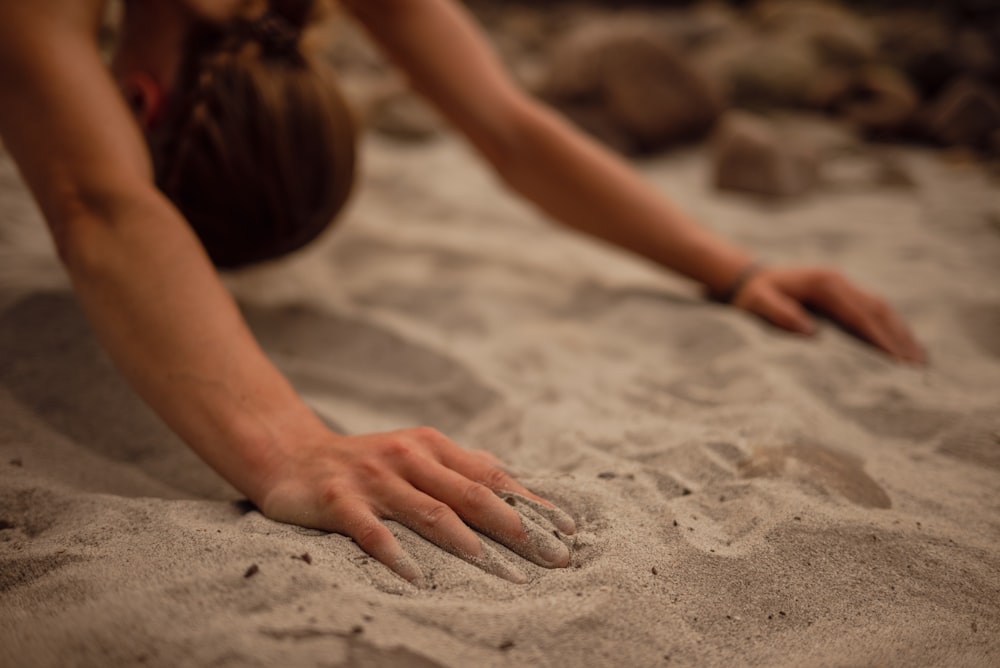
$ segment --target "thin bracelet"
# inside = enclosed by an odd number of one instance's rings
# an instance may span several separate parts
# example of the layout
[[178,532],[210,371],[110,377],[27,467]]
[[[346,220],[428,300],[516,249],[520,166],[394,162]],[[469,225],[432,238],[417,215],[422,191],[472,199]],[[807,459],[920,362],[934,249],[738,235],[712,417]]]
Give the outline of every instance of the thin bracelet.
[[729,304],[735,299],[743,288],[752,278],[765,269],[765,265],[759,261],[753,261],[744,267],[736,276],[724,290],[720,292],[710,293],[710,297],[717,302]]

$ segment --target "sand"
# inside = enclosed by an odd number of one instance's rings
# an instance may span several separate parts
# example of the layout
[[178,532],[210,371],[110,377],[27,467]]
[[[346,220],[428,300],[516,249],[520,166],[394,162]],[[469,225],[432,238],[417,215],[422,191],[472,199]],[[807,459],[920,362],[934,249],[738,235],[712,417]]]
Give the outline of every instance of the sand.
[[295,260],[228,278],[267,351],[330,424],[354,433],[430,423],[469,447],[486,448],[505,460],[530,487],[559,503],[578,522],[569,569],[547,570],[505,553],[529,579],[521,585],[490,575],[393,526],[428,577],[425,588],[414,588],[365,555],[347,538],[268,521],[203,464],[130,393],[89,333],[34,208],[7,157],[0,163],[0,666],[731,666],[984,666],[1000,664],[1000,209],[996,186],[981,170],[912,149],[892,152],[915,186],[873,184],[868,153],[834,171],[838,181],[819,194],[778,206],[711,191],[704,151],[682,152],[641,165],[650,181],[708,224],[773,260],[832,263],[898,305],[929,349],[933,361],[926,370],[898,366],[829,323],[814,341],[784,334],[737,311],[702,301],[687,282],[548,224],[505,192],[456,139],[446,138],[419,148],[367,140],[364,189],[341,227]]

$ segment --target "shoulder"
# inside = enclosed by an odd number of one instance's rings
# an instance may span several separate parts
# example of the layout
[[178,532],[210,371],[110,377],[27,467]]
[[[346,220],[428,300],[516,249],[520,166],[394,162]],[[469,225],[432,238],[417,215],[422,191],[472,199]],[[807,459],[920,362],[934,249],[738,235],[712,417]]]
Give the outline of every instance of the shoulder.
[[57,30],[77,31],[93,35],[99,26],[107,5],[106,0],[0,0],[0,31],[4,34],[14,34],[28,27],[35,29],[50,27]]
[[60,43],[67,40],[77,43],[88,42],[97,47],[97,34],[105,9],[105,0],[0,0],[0,63],[20,60],[26,57],[44,56],[36,52],[41,48],[49,49],[58,48]]

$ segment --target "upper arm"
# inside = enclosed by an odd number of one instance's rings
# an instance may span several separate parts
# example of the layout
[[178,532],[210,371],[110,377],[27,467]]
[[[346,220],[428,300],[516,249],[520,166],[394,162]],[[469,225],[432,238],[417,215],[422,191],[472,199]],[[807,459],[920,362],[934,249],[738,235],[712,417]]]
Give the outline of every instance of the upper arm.
[[65,4],[36,0],[0,2],[0,115],[0,133],[58,239],[60,228],[83,212],[111,205],[120,194],[153,187],[150,160],[140,132],[100,56],[86,16],[57,15],[53,7]]
[[343,0],[343,4],[356,16],[387,53],[408,75],[415,88],[424,95],[495,164],[501,163],[516,142],[520,124],[531,101],[511,80],[482,35],[462,8],[452,0]]

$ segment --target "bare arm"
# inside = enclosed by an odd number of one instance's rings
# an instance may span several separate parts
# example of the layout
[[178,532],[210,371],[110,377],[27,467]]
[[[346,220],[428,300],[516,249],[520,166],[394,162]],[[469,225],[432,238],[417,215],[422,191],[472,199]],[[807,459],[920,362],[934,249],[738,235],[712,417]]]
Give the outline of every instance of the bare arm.
[[32,3],[8,3],[0,7],[0,23],[29,26],[20,30],[4,29],[0,77],[4,104],[0,106],[0,131],[41,206],[80,301],[99,338],[133,386],[202,457],[252,498],[259,497],[260,478],[275,453],[274,435],[286,424],[308,420],[309,412],[259,350],[189,227],[174,208],[153,187],[149,159],[139,132],[86,33],[76,25],[51,23],[27,9]]
[[[701,227],[642,180],[626,163],[567,124],[560,116],[516,89],[463,9],[452,0],[345,0],[345,4],[400,66],[408,73],[416,89],[426,95],[493,165],[501,178],[513,189],[565,225],[635,252],[699,282],[711,293],[723,293],[750,263],[751,255]],[[901,358],[919,360],[923,355],[898,318],[881,302],[854,287],[836,272],[822,269],[769,269],[756,274],[739,292],[734,303],[791,330],[809,334],[814,329],[802,306],[819,306],[887,351]]]
[[561,117],[518,90],[463,11],[451,0],[350,0],[346,3],[409,76],[416,88],[429,97],[454,124],[475,144],[511,188],[564,224],[647,257],[711,287],[721,289],[750,261],[750,256],[697,225],[636,175],[623,161],[568,125]]
[[[136,390],[197,453],[272,518],[344,533],[409,580],[420,574],[379,518],[395,518],[438,544],[470,558],[481,557],[482,545],[463,519],[544,566],[563,566],[569,558],[564,546],[549,535],[540,542],[529,543],[532,528],[490,490],[508,490],[531,495],[489,460],[464,450],[430,428],[356,437],[333,434],[320,422],[258,347],[196,238],[176,209],[153,186],[149,160],[140,134],[90,40],[91,16],[70,22],[46,13],[51,0],[0,2],[0,130],[42,208],[81,304],[103,345]],[[572,531],[572,522],[562,517],[563,530]]]

